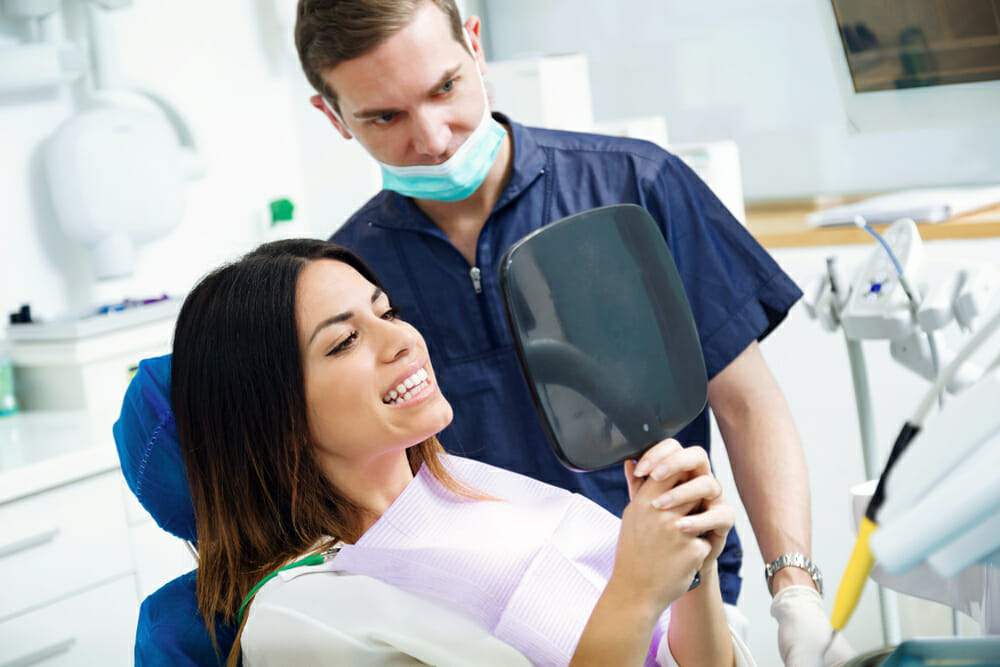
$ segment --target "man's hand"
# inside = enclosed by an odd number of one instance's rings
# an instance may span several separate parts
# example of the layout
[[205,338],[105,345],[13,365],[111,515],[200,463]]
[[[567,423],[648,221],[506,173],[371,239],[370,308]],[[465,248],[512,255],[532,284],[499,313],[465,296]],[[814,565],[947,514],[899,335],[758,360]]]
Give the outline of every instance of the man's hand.
[[839,633],[831,644],[833,630],[825,613],[820,595],[812,586],[786,586],[776,594],[771,605],[771,614],[778,622],[778,641],[780,654],[786,667],[838,667],[857,654]]

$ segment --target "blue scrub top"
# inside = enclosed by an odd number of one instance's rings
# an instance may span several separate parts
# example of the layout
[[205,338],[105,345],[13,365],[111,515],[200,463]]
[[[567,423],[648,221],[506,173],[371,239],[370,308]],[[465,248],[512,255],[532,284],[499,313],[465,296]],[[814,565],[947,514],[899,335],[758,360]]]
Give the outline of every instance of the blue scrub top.
[[[802,293],[692,170],[676,157],[647,141],[525,127],[494,113],[512,134],[513,166],[509,180],[479,236],[474,268],[411,199],[384,190],[374,197],[330,239],[357,252],[378,275],[394,305],[424,335],[440,387],[454,409],[455,420],[439,437],[447,451],[499,466],[583,494],[620,516],[629,498],[620,466],[582,474],[563,467],[551,450],[526,387],[506,322],[497,273],[503,253],[515,242],[544,225],[580,211],[618,203],[635,203],[649,211],[665,236],[686,289],[702,345],[709,379],[713,377],[753,341],[765,337],[783,318]],[[740,589],[741,548],[734,529],[718,562],[723,598],[734,605]],[[709,422],[707,409],[676,437],[682,444],[709,447]]]

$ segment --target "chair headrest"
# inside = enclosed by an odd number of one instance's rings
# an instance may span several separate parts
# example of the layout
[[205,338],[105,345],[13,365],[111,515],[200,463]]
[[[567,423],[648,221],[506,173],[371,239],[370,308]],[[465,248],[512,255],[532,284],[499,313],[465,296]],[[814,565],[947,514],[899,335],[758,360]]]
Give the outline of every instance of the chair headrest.
[[139,501],[161,528],[185,540],[195,542],[197,537],[194,513],[185,466],[181,455],[176,427],[170,401],[171,354],[142,360],[126,392],[120,416],[112,429],[123,473],[128,485]]

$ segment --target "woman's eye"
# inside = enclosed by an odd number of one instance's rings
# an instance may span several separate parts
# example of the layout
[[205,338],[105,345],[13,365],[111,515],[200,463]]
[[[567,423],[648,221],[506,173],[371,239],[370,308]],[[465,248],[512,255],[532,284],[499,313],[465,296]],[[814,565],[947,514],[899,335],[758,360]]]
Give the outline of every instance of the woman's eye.
[[381,318],[385,320],[395,320],[399,318],[399,310],[395,307],[391,307],[382,314]]
[[442,86],[441,91],[443,93],[449,92],[454,88],[455,84],[455,80],[453,79],[448,81]]
[[341,353],[350,347],[356,341],[358,334],[355,330],[346,338],[335,346],[326,356],[332,356]]

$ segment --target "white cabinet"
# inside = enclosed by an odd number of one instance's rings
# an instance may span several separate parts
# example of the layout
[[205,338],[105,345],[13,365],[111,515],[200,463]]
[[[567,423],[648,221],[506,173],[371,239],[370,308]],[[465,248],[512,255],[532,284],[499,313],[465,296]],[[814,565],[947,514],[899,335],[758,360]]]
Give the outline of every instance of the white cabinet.
[[0,665],[131,665],[135,632],[140,601],[164,582],[195,566],[181,541],[160,530],[129,493],[119,469],[109,422],[98,423],[87,412],[28,412],[0,419],[0,581],[4,582],[0,600]]
[[52,600],[79,592],[113,579],[132,574],[133,567],[122,500],[116,472],[112,471],[34,496],[0,506],[0,580],[4,581],[4,594],[0,599],[0,619],[4,619]]
[[47,667],[70,665],[132,665],[134,632],[137,615],[137,599],[133,576],[128,574],[101,585],[0,622],[0,666],[43,664]]

